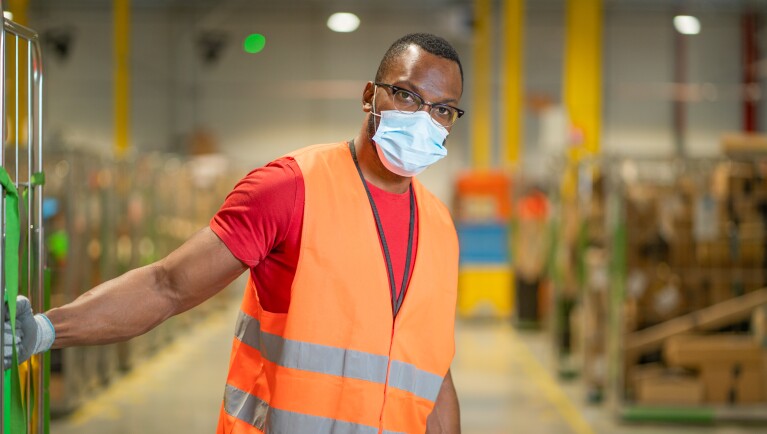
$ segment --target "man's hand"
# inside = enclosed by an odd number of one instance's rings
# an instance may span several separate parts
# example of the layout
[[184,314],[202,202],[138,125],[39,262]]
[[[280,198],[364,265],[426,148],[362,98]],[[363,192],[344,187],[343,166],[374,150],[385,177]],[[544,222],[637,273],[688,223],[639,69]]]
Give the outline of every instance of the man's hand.
[[30,300],[23,296],[17,296],[16,323],[16,336],[15,343],[11,331],[10,315],[7,306],[3,306],[5,320],[3,326],[4,341],[3,354],[3,369],[9,369],[12,364],[12,357],[13,345],[16,345],[19,363],[26,361],[33,355],[46,351],[50,348],[55,338],[55,331],[49,319],[43,314],[33,314]]

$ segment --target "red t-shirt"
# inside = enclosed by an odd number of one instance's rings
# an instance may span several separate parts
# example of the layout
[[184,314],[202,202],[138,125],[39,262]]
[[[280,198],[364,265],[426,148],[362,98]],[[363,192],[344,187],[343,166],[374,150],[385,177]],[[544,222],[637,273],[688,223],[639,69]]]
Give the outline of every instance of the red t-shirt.
[[[264,310],[277,313],[287,312],[290,301],[290,292],[299,256],[305,197],[303,176],[295,160],[289,157],[283,157],[263,167],[253,170],[237,184],[211,222],[210,227],[218,235],[235,257],[248,266],[257,289],[260,302]],[[404,273],[408,237],[410,210],[409,192],[398,194],[387,192],[367,182],[379,213],[390,252],[397,290],[399,292]],[[414,265],[417,242],[418,221],[416,212],[416,219],[410,270]],[[386,266],[382,253],[380,266]],[[369,218],[374,221],[372,210]]]

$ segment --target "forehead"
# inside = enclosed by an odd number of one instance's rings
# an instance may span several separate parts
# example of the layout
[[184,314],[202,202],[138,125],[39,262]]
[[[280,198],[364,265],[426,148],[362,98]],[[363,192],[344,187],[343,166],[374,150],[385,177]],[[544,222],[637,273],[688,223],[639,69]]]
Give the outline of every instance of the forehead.
[[459,67],[456,62],[430,53],[415,45],[411,45],[399,56],[393,62],[383,78],[385,82],[392,84],[409,84],[427,100],[438,102],[444,100],[458,101],[462,93],[462,86]]

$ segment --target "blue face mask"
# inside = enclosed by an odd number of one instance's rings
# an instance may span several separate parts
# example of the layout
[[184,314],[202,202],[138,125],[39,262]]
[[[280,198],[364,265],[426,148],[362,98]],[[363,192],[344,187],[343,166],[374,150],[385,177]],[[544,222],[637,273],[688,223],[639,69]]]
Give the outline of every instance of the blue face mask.
[[394,110],[387,110],[373,116],[380,116],[380,121],[375,134],[372,139],[375,143],[379,157],[384,166],[391,172],[404,177],[411,177],[418,174],[447,155],[447,151],[443,144],[449,133],[447,129],[435,123],[428,112],[420,111],[413,113],[404,113]]

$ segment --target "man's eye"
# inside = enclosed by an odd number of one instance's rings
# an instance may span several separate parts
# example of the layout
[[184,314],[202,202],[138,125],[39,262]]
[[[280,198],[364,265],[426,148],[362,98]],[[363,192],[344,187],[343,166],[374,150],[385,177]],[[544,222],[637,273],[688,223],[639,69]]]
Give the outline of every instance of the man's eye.
[[395,94],[395,96],[398,100],[411,103],[414,102],[414,98],[412,94],[408,92],[401,90],[397,90]]

